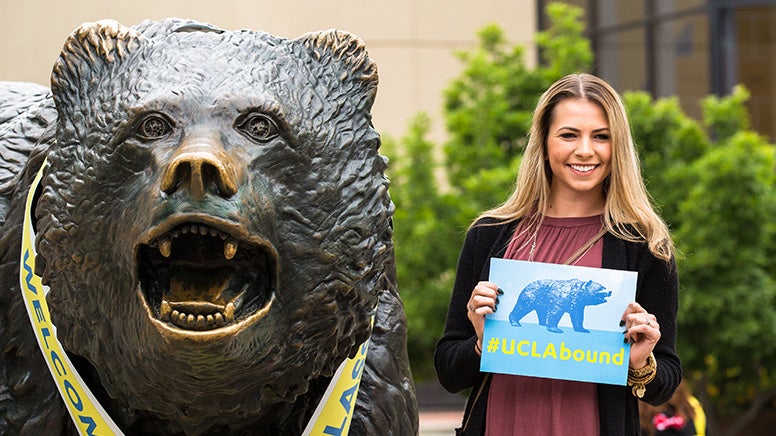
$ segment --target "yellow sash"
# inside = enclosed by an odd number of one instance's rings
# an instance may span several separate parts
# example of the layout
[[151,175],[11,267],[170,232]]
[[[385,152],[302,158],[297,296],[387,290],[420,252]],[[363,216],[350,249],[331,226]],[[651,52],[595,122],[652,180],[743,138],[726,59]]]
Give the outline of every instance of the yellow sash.
[[[356,355],[352,358],[346,359],[338,368],[328,387],[303,433],[303,436],[315,436],[326,435],[347,436],[348,434],[363,371],[369,343],[369,338],[360,346]],[[375,315],[371,317],[373,324]]]
[[76,370],[56,337],[56,328],[51,322],[46,298],[49,288],[41,283],[41,277],[34,273],[35,245],[35,234],[32,226],[31,209],[34,195],[47,163],[44,162],[37,174],[27,195],[21,249],[21,264],[19,274],[22,295],[39,346],[61,396],[73,420],[81,435],[119,435],[123,434],[95,398]]

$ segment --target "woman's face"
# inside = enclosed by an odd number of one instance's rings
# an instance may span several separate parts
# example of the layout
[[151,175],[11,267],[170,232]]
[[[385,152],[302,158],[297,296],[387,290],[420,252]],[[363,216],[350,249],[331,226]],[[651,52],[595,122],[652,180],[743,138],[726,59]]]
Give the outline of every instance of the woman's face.
[[578,202],[589,200],[595,202],[594,206],[603,206],[602,184],[611,171],[611,134],[607,118],[602,108],[597,104],[584,99],[568,98],[555,105],[549,128],[547,139],[547,155],[553,176],[551,184],[551,202],[566,201]]

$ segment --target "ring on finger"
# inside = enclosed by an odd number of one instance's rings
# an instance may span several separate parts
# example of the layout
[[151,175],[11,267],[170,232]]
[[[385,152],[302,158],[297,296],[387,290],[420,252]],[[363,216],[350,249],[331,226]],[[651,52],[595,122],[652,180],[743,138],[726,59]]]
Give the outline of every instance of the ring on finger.
[[469,303],[468,308],[470,312],[474,312],[474,310],[475,310],[471,304],[470,305]]

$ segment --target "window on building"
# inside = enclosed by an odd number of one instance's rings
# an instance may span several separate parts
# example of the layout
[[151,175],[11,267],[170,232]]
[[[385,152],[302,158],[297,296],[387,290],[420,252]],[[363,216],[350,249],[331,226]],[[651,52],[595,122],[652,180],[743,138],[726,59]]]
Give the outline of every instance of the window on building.
[[711,93],[711,88],[708,30],[708,21],[704,15],[693,15],[669,20],[658,20],[654,26],[654,77],[652,91],[655,97],[678,96],[685,111],[696,119],[701,117],[700,100]]
[[776,24],[776,6],[741,7],[737,9],[734,16],[736,44],[736,57],[735,62],[738,82],[743,83],[752,94],[748,103],[753,128],[762,133],[767,134],[772,141],[776,141]]
[[616,32],[602,34],[598,39],[596,46],[596,74],[602,77],[620,91],[643,89],[647,89],[647,65],[645,35],[641,29],[629,29]]
[[[733,86],[740,83],[751,91],[749,109],[754,129],[776,142],[776,25],[776,0],[745,0],[739,1],[705,0],[567,0],[564,2],[584,8],[587,28],[595,53],[595,73],[605,79],[621,92],[629,90],[646,90],[656,97],[677,96],[684,110],[698,120],[701,116],[700,100],[710,94],[724,95],[730,92]],[[551,0],[540,0],[537,4],[541,12]],[[546,17],[540,17],[539,22],[543,29],[547,24]]]

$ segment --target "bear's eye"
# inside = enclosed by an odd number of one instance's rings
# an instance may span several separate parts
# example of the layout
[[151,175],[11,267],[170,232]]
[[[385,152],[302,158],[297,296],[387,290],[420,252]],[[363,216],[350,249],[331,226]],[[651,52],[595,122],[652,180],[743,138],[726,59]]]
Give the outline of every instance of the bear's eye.
[[252,113],[240,120],[236,124],[236,128],[246,134],[252,139],[260,142],[264,142],[270,140],[278,134],[278,129],[274,121],[266,115],[257,113]]
[[136,135],[143,139],[149,140],[160,139],[166,136],[172,131],[172,127],[169,121],[164,117],[158,114],[152,114],[145,117],[136,129]]

